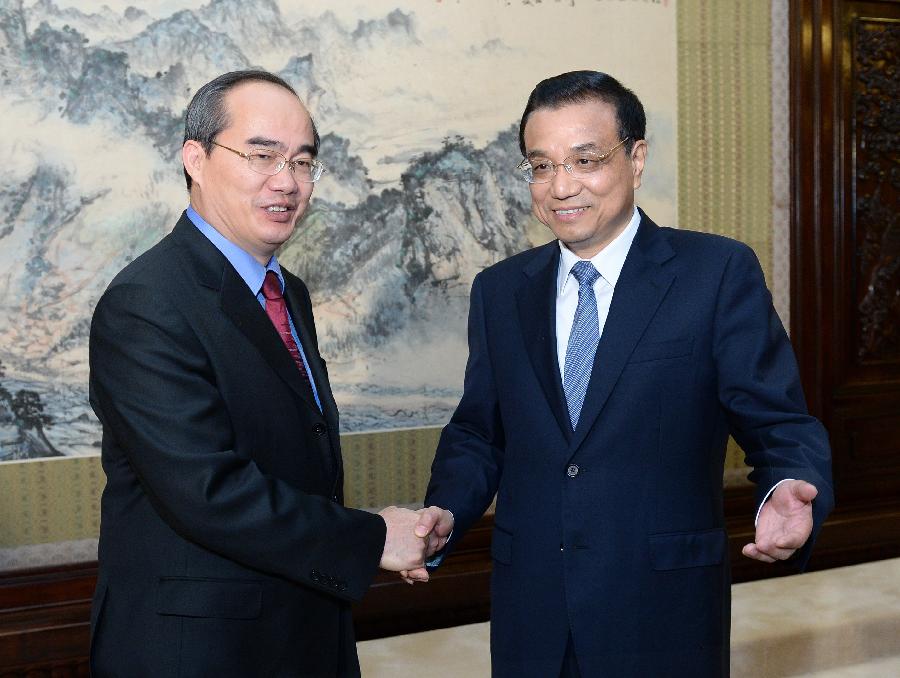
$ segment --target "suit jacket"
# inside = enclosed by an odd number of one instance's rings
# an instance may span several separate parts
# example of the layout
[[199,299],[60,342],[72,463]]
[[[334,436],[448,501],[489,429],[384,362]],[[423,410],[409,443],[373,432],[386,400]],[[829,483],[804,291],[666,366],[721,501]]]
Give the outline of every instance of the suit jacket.
[[[618,280],[594,361],[588,391],[576,430],[571,430],[556,357],[555,304],[559,250],[556,242],[517,255],[479,273],[473,284],[469,322],[469,354],[462,400],[440,439],[425,503],[449,508],[456,517],[453,541],[479,518],[497,492],[491,550],[493,559],[491,649],[495,676],[558,676],[569,633],[584,676],[727,676],[730,617],[730,579],[723,511],[723,462],[728,434],[732,433],[746,453],[760,501],[777,481],[788,478],[806,479],[820,490],[814,505],[816,531],[832,505],[829,444],[823,427],[807,414],[791,345],[773,308],[757,259],[749,247],[723,237],[657,227],[645,214]],[[797,560],[807,558],[812,537]]]
[[229,262],[184,215],[171,234],[125,268],[112,282],[95,308],[90,337],[90,389],[92,406],[103,425],[102,462],[108,480],[103,494],[98,581],[92,612],[92,665],[95,676],[236,676],[343,676],[359,674],[349,604],[362,597],[378,568],[386,527],[380,516],[343,507],[338,415],[316,339],[309,294],[301,280],[284,271],[286,299],[322,401],[321,412],[261,305]]

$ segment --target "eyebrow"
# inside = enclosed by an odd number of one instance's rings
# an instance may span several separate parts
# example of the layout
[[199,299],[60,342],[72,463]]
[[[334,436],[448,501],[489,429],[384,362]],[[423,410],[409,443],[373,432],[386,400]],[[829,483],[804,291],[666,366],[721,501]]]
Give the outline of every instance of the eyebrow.
[[285,149],[285,145],[280,141],[264,137],[256,136],[246,140],[247,144],[252,146],[273,147],[283,150]]
[[[283,142],[265,137],[255,136],[246,140],[247,145],[269,148],[275,148],[282,152],[288,150]],[[316,148],[312,145],[302,144],[294,155],[307,154],[314,157],[316,156]]]
[[[575,153],[589,150],[599,152],[599,148],[595,142],[588,142],[587,143],[575,145],[568,150],[571,152],[575,152]],[[548,152],[538,149],[533,149],[527,153],[526,158],[543,157],[548,157]]]

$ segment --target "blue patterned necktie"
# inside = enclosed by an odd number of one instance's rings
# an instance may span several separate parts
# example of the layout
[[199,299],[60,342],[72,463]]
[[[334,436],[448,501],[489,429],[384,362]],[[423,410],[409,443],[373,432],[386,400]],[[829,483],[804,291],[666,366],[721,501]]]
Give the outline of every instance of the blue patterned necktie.
[[579,282],[578,302],[565,356],[563,386],[573,431],[576,428],[584,401],[599,340],[599,323],[594,284],[600,275],[590,261],[578,261],[570,272]]

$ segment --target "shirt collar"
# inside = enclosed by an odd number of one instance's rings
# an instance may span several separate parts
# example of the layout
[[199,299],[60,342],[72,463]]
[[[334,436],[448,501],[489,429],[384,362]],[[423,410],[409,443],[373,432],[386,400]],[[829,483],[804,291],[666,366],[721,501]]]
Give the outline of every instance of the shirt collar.
[[[614,289],[640,223],[640,215],[636,207],[632,217],[625,229],[611,242],[590,260],[601,276]],[[557,283],[557,296],[563,295],[569,280],[574,276],[570,276],[571,270],[581,259],[560,241],[558,241],[561,253]]]
[[280,267],[274,254],[266,266],[262,266],[253,256],[229,240],[199,215],[190,205],[185,212],[192,222],[226,258],[255,295],[259,294],[267,271],[272,270],[277,274],[282,290],[284,289],[284,280]]

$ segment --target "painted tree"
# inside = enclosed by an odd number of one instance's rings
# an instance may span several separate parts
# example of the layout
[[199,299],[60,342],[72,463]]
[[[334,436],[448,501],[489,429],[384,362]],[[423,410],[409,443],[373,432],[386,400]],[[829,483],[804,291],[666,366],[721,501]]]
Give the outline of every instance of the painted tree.
[[30,390],[23,389],[18,391],[12,399],[10,404],[14,415],[18,421],[19,426],[24,430],[34,430],[37,436],[50,452],[50,456],[62,456],[47,438],[43,427],[52,423],[52,417],[44,412],[44,407],[39,394]]
[[[11,403],[12,398],[10,393],[0,382],[0,403],[5,403],[9,407]],[[0,363],[0,379],[3,379],[5,376],[5,371],[1,360]]]

